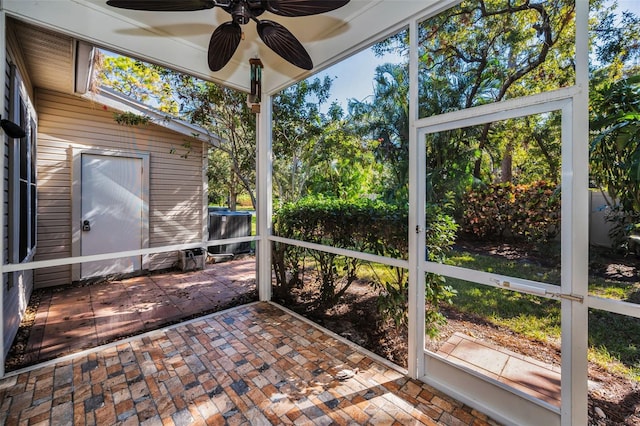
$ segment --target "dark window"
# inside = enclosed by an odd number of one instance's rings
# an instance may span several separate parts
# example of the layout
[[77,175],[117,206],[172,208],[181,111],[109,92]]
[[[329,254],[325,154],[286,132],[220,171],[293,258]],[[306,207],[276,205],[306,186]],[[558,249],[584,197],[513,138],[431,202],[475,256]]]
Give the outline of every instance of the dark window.
[[11,262],[23,262],[32,254],[35,248],[37,239],[36,234],[37,187],[36,158],[36,122],[28,98],[22,89],[22,82],[14,67],[12,67],[11,101],[11,118],[26,130],[27,136],[21,139],[10,139],[10,160],[9,168],[11,179],[11,193],[9,210],[10,218],[9,240],[11,253],[10,258]]

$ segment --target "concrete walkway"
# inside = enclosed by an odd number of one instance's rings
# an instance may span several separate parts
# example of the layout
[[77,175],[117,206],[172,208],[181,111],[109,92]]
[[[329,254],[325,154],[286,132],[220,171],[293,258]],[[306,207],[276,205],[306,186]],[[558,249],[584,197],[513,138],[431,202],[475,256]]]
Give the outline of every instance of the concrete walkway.
[[556,406],[560,406],[561,377],[559,368],[488,343],[461,333],[457,332],[439,349],[438,353],[456,364],[463,365],[530,395]]

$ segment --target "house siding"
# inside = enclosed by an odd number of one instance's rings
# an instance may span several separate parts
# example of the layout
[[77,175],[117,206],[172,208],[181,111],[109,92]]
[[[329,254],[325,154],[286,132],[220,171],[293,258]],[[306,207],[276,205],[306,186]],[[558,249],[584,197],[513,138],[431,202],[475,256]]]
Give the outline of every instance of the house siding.
[[[8,151],[9,151],[8,139],[2,131],[2,143],[4,144],[3,173],[3,210],[4,214],[2,218],[3,234],[3,243],[2,260],[3,264],[8,263],[8,203],[9,197],[8,193],[9,183]],[[17,331],[11,317],[12,311],[9,300],[10,294],[6,293],[3,297],[3,332],[4,342],[3,340],[4,355],[6,355]],[[4,97],[2,100],[2,117],[8,117],[9,113],[9,84],[10,80],[8,56],[7,59],[3,65],[4,69],[2,85],[5,84]],[[4,291],[9,288],[9,274],[2,274],[2,287],[0,291]]]
[[[4,355],[6,356],[10,349],[25,311],[33,289],[34,271],[23,271],[12,273],[3,274],[2,283],[2,291],[4,291],[3,304],[3,331]],[[5,85],[5,95],[2,101],[2,116],[13,120],[15,118],[10,116],[11,90],[11,63],[15,64],[23,79],[23,83],[30,97],[33,92],[26,71],[16,40],[11,31],[6,31],[6,52],[2,84]],[[10,242],[9,238],[10,232],[9,226],[10,202],[10,183],[9,156],[12,151],[8,138],[2,133],[5,152],[3,160],[3,191],[4,215],[2,219],[3,233],[3,244],[2,261],[6,264],[10,263],[9,252]]]
[[[149,154],[149,190],[148,218],[149,222],[149,247],[202,241],[204,194],[202,188],[202,171],[203,143],[192,139],[191,150],[186,159],[180,155],[186,151],[181,145],[190,138],[154,124],[135,126],[118,125],[114,120],[113,110],[85,99],[47,90],[37,90],[36,107],[39,117],[38,169],[39,176],[38,225],[38,247],[37,260],[64,258],[72,255],[72,153],[74,149],[90,149]],[[68,265],[36,270],[36,288],[68,284],[72,279],[72,267]],[[178,252],[149,255],[148,270],[164,269],[174,266],[178,260]]]

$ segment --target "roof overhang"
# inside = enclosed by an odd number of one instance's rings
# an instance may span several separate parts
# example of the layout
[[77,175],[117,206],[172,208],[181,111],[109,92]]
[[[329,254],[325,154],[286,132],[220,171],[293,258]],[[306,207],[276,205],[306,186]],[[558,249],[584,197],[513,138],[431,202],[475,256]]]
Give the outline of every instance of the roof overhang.
[[95,93],[89,92],[82,95],[82,97],[91,101],[118,111],[131,113],[149,118],[152,123],[188,137],[196,139],[214,146],[218,146],[225,141],[218,136],[199,126],[163,113],[140,102],[138,102],[112,89],[103,87]]
[[193,12],[145,12],[117,9],[106,5],[106,0],[2,0],[0,4],[8,16],[67,35],[95,46],[143,60],[244,91],[249,91],[250,58],[259,57],[264,65],[262,88],[264,93],[274,93],[323,69],[363,49],[406,26],[411,17],[426,15],[456,1],[448,0],[353,0],[345,6],[332,12],[316,16],[289,18],[266,13],[261,18],[277,21],[289,29],[303,44],[314,61],[314,69],[308,71],[302,70],[286,62],[264,45],[257,35],[253,22],[244,26],[245,37],[230,62],[221,70],[215,73],[210,71],[207,64],[207,50],[211,34],[218,25],[229,20],[230,16],[219,8]]

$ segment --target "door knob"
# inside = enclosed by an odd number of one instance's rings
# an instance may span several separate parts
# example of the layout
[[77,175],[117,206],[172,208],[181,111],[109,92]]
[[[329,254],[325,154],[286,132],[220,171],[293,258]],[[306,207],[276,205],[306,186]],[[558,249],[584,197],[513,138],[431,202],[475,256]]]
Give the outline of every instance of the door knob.
[[83,231],[87,232],[91,230],[90,221],[88,220],[84,220],[82,224],[82,231]]

